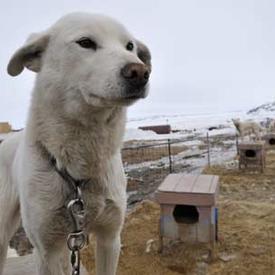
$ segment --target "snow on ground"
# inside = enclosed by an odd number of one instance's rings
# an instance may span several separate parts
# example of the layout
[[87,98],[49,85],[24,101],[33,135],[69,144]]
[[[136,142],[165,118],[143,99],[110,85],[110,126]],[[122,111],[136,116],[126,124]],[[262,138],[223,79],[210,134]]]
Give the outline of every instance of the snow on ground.
[[[205,136],[208,132],[210,142],[214,142],[213,137],[221,135],[221,138],[216,139],[216,143],[210,146],[210,155],[211,165],[221,163],[226,163],[232,160],[236,154],[235,140],[234,138],[236,131],[231,119],[238,117],[243,120],[250,117],[243,112],[232,112],[230,113],[195,115],[153,116],[145,118],[135,119],[129,120],[127,124],[127,128],[124,140],[127,141],[131,140],[142,141],[141,144],[145,141],[158,143],[158,141],[168,139],[175,140],[177,146],[188,146],[187,150],[172,156],[173,166],[175,170],[187,173],[200,173],[207,164],[207,149],[205,148],[206,142]],[[161,169],[169,167],[169,157],[167,156],[156,160],[149,161],[145,161],[141,163],[129,164],[125,166],[126,173],[130,175],[134,171],[138,171],[140,175],[151,169]],[[145,131],[137,128],[140,126],[159,125],[162,124],[170,124],[173,130],[178,131],[170,134],[159,135],[151,131]],[[209,130],[210,126],[213,130]]]
[[133,140],[156,140],[171,139],[182,138],[183,136],[182,134],[178,133],[164,134],[160,135],[155,133],[155,132],[148,130],[145,131],[140,129],[131,128],[127,128],[127,129],[124,136],[124,141]]
[[7,257],[9,258],[14,257],[18,257],[18,255],[16,251],[17,250],[15,250],[11,248],[9,248],[8,251]]
[[[174,115],[158,115],[145,117],[133,118],[128,120],[126,133],[124,139],[125,141],[132,140],[148,140],[173,139],[182,138],[189,133],[196,133],[199,135],[206,135],[206,133],[210,127],[214,127],[219,128],[209,131],[209,135],[232,134],[236,133],[232,122],[232,118],[239,118],[242,120],[253,120],[259,122],[266,121],[266,119],[275,117],[274,112],[263,109],[261,109],[256,112],[248,113],[244,111],[230,112],[221,113],[185,115],[184,114]],[[180,132],[173,133],[166,135],[159,135],[151,131],[144,131],[137,128],[141,126],[162,125],[165,124],[170,124],[173,130],[180,130]],[[186,130],[186,133],[182,132]]]
[[231,123],[231,118],[238,117],[242,118],[245,116],[245,112],[241,111],[242,112],[230,112],[215,114],[202,114],[186,115],[182,114],[176,115],[167,115],[169,116],[162,115],[129,119],[127,123],[127,128],[137,128],[140,126],[150,125],[169,124],[171,125],[172,129],[182,129],[191,130],[204,128],[205,129],[214,126]]
[[[243,112],[230,112],[232,113],[214,114],[193,115],[155,116],[147,117],[136,119],[132,119],[127,122],[127,127],[126,133],[124,139],[125,141],[132,140],[145,140],[174,139],[182,138],[186,137],[189,133],[200,135],[205,135],[209,127],[215,127],[219,128],[211,131],[210,135],[227,134],[233,134],[235,130],[231,121],[231,118],[236,117],[244,117]],[[170,124],[173,130],[180,130],[180,132],[162,135],[158,135],[152,131],[145,131],[137,128],[141,126],[157,125],[161,124]],[[186,131],[185,133],[182,131]]]
[[9,132],[11,133],[0,133],[0,141],[5,139],[14,134],[12,133],[14,132]]
[[[175,165],[184,165],[190,167],[186,169],[190,171],[187,172],[197,173],[201,171],[207,164],[207,152],[195,147],[191,147],[191,148],[176,155],[172,156],[172,160]],[[236,150],[232,141],[231,142],[232,148],[228,149],[221,147],[215,147],[211,148],[210,155],[210,161],[212,165],[223,163],[228,161],[232,159],[236,154]],[[141,171],[143,169],[155,169],[167,167],[169,166],[169,157],[167,156],[154,161],[148,161],[136,164],[127,165],[125,168],[126,173],[137,169]]]

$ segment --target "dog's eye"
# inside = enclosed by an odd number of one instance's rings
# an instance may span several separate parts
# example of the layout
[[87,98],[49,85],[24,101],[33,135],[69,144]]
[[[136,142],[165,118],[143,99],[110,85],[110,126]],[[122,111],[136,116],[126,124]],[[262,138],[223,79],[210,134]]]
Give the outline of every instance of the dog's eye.
[[126,46],[126,48],[128,51],[132,51],[134,49],[134,45],[133,42],[128,42]]
[[80,46],[84,48],[96,50],[97,49],[97,45],[96,42],[95,42],[89,38],[82,38],[79,40],[75,42],[80,45]]

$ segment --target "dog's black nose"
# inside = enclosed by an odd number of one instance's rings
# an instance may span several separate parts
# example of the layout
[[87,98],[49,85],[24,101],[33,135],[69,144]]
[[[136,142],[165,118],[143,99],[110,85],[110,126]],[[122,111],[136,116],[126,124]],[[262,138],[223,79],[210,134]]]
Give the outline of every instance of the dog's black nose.
[[149,79],[150,73],[148,69],[144,64],[136,63],[130,63],[128,64],[122,68],[121,73],[121,74],[123,77],[127,82],[129,84],[134,87],[139,88],[143,88],[141,87],[145,86]]

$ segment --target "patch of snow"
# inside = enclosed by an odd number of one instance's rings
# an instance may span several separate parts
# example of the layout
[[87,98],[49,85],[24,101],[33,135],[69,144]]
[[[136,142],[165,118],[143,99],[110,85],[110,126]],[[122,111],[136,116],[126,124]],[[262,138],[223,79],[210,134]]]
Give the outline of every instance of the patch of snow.
[[226,128],[218,129],[213,130],[209,131],[209,136],[222,135],[227,135],[227,134],[231,135],[235,135],[236,131],[234,127],[232,126],[231,128],[229,124]]
[[266,103],[252,109],[247,112],[248,115],[253,115],[257,114],[257,115],[261,114],[265,114],[265,115],[269,114],[270,115],[271,113],[275,113],[275,102],[268,102],[270,103]]
[[18,257],[18,255],[15,249],[9,248],[8,249],[7,258]]
[[0,133],[0,141],[2,141],[8,137],[14,134],[14,132],[9,132],[11,133]]
[[[235,135],[236,131],[231,118],[239,118],[242,120],[252,120],[259,123],[263,126],[268,125],[268,121],[275,116],[275,102],[272,103],[264,104],[247,112],[242,111],[236,112],[228,112],[217,114],[182,115],[184,114],[176,115],[160,115],[137,118],[128,120],[126,129],[127,128],[124,140],[126,141],[131,140],[148,140],[175,139],[182,138],[188,134],[205,136],[208,131],[210,136],[221,135]],[[160,125],[162,124],[170,124],[172,129],[179,131],[169,134],[161,135],[157,134],[152,131],[144,131],[136,128],[141,126]],[[209,131],[212,127],[214,130]]]
[[124,137],[124,141],[135,140],[156,140],[173,139],[182,138],[183,136],[183,135],[179,133],[163,134],[157,134],[154,132],[150,130],[144,130],[132,128],[127,128]]
[[163,123],[171,125],[172,129],[189,130],[207,129],[211,127],[231,123],[231,118],[237,117],[241,117],[245,115],[245,112],[226,112],[228,113],[214,114],[210,114],[188,115],[173,115],[167,116],[163,115],[155,116],[151,116],[138,119],[132,119],[127,122],[127,127],[132,128],[137,128],[140,126],[158,125]]
[[[179,154],[172,156],[172,162],[177,166],[183,165],[187,167],[192,170],[188,172],[195,172],[193,173],[201,172],[207,164],[207,153],[205,150],[201,150],[197,148],[191,148],[187,150],[179,153]],[[140,172],[150,169],[166,168],[169,167],[169,157],[167,156],[154,161],[146,161],[141,163],[126,165],[125,168],[125,172],[128,173],[133,170],[137,170]],[[232,148],[228,149],[221,147],[212,147],[210,150],[210,159],[211,165],[220,164],[228,161],[233,159],[236,154],[236,149],[232,147]]]
[[[232,112],[230,113],[216,114],[194,115],[184,115],[164,116],[166,115],[145,117],[140,119],[133,119],[128,121],[125,134],[124,141],[135,140],[150,140],[173,139],[177,139],[185,137],[190,134],[194,135],[198,135],[205,136],[208,131],[211,136],[217,135],[228,134],[235,134],[235,129],[231,120],[233,118],[238,117],[242,119],[247,118],[246,112]],[[162,124],[165,119],[166,123],[170,124],[173,130],[178,130],[178,132],[174,132],[170,134],[164,134],[160,135],[152,131],[144,131],[137,128],[141,126],[158,125]],[[209,131],[211,127],[216,129]]]
[[130,128],[126,130],[124,137],[124,141],[133,140],[143,140],[154,139],[158,139],[159,134],[158,136],[155,132],[148,130],[149,131],[144,131],[140,129],[138,129]]

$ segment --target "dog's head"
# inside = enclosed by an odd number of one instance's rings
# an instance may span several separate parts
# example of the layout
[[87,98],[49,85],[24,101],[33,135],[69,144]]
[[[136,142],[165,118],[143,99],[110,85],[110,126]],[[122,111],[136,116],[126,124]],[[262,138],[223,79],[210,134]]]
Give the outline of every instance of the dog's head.
[[240,132],[240,119],[238,118],[234,119],[233,117],[232,120],[232,121],[237,130]]
[[119,105],[129,105],[138,99],[146,97],[148,89],[148,82],[151,71],[151,56],[147,47],[135,38],[120,24],[114,20],[105,16],[82,13],[74,13],[61,18],[53,27],[42,33],[31,35],[24,46],[17,50],[10,60],[8,67],[8,73],[13,76],[19,75],[25,67],[38,73],[38,78],[37,85],[41,85],[48,92],[63,93],[62,96],[65,102],[69,97],[71,101],[77,101],[84,100],[87,104],[99,107]]
[[238,118],[234,118],[236,119],[232,118],[232,121],[234,125],[238,125],[240,123],[240,119]]

